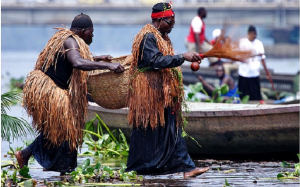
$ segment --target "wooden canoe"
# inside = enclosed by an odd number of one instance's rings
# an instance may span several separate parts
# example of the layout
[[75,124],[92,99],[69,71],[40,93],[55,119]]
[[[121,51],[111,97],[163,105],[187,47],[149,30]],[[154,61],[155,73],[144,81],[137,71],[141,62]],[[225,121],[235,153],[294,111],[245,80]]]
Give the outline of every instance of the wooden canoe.
[[[211,67],[212,68],[206,67],[200,67],[199,71],[193,72],[192,71],[190,67],[191,66],[184,65],[186,66],[181,66],[182,68],[182,73],[184,78],[183,81],[185,85],[193,84],[199,81],[197,77],[194,75],[201,75],[205,80],[207,82],[212,85],[219,85],[219,80],[217,76],[216,77],[215,69]],[[269,72],[273,80],[275,89],[278,91],[294,92],[294,79],[296,75],[297,74],[284,74],[274,73],[274,71],[270,69]],[[264,70],[260,70],[260,83],[261,87],[266,88],[272,90],[272,86],[268,79]],[[237,70],[233,70],[231,74],[237,85],[238,79],[238,74]]]
[[[194,102],[187,102],[188,106],[190,110],[187,127],[185,129],[188,134],[196,139],[202,147],[201,149],[195,142],[190,139],[186,139],[186,143],[190,154],[208,155],[215,154],[231,155],[248,154],[294,153],[299,153],[299,110],[300,104],[280,105],[239,104],[200,103]],[[128,108],[113,110],[105,109],[90,101],[88,108],[88,113],[85,121],[90,120],[95,117],[95,112],[99,115],[111,130],[116,129],[121,129],[125,135],[128,141],[130,140],[131,128],[128,124],[127,118]]]

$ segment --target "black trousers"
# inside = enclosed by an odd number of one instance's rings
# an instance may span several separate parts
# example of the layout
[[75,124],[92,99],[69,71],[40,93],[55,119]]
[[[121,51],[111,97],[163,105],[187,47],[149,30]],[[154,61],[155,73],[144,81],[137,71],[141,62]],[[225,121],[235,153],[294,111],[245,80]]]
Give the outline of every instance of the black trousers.
[[241,92],[240,94],[240,98],[241,100],[244,96],[248,95],[250,96],[249,100],[262,100],[261,92],[260,87],[260,80],[259,76],[257,77],[250,77],[252,78],[244,77],[239,75],[238,88],[239,92]]
[[60,146],[56,147],[51,146],[50,142],[44,137],[42,133],[27,147],[32,154],[38,163],[45,169],[49,171],[66,172],[72,172],[77,166],[77,150],[70,151],[69,144],[67,141],[63,142]]

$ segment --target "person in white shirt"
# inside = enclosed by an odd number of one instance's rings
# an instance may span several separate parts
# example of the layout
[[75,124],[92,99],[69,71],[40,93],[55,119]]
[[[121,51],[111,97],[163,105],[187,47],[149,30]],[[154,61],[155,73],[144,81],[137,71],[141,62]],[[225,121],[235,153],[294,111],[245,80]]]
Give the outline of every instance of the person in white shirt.
[[[200,7],[198,10],[198,15],[194,17],[191,23],[189,31],[189,35],[187,36],[185,44],[189,52],[195,52],[204,53],[208,51],[212,48],[212,46],[208,39],[205,36],[205,22],[202,20],[207,17],[207,12],[205,8],[204,7]],[[218,58],[208,58],[210,64],[214,63],[218,61]]]
[[262,104],[263,102],[260,87],[260,64],[262,63],[266,70],[265,59],[266,58],[264,48],[262,43],[260,40],[256,39],[257,35],[256,28],[252,25],[250,25],[248,29],[248,37],[240,40],[239,47],[244,50],[252,50],[254,54],[254,56],[250,58],[249,58],[244,62],[239,65],[238,73],[239,75],[238,88],[239,92],[241,92],[240,96],[241,100],[244,96],[248,95],[250,96],[249,100],[257,100],[261,101]]

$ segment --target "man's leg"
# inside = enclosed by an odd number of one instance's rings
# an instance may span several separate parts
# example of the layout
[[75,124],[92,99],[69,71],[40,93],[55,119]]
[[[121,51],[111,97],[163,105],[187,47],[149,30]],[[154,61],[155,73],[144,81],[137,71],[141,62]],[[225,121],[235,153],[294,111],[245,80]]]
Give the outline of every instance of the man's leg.
[[188,51],[191,52],[198,52],[197,48],[195,43],[191,43],[186,40],[185,43],[185,45]]
[[21,169],[26,165],[28,165],[28,161],[32,154],[29,150],[29,149],[26,148],[20,151],[16,151],[15,153],[15,156],[19,165],[20,169]]

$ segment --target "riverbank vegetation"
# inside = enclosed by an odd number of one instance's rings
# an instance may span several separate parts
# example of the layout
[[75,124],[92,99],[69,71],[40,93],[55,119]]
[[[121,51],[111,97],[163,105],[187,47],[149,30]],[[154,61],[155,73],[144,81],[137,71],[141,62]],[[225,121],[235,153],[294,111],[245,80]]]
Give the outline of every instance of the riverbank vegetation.
[[20,101],[21,97],[21,92],[17,91],[10,91],[12,92],[8,92],[1,94],[1,135],[2,141],[7,141],[9,142],[15,140],[16,138],[25,137],[29,134],[33,135],[35,133],[34,132],[31,126],[27,121],[22,118],[18,118],[7,114],[7,111],[11,109],[9,108],[16,103]]

